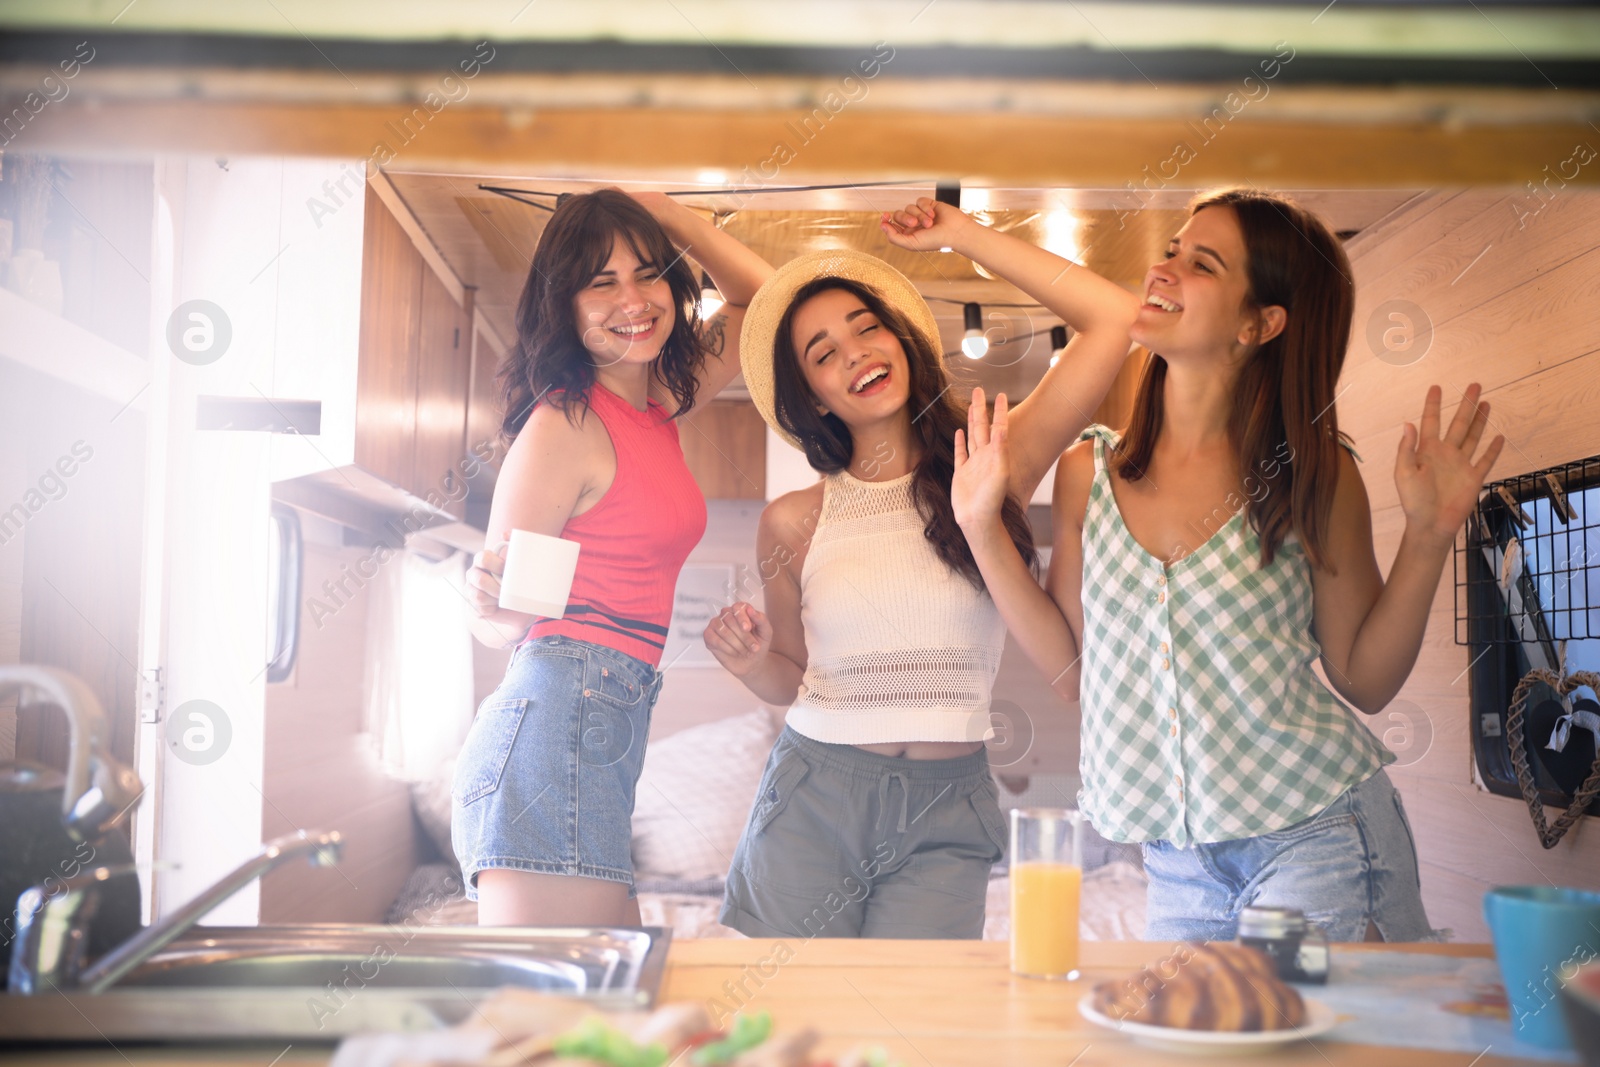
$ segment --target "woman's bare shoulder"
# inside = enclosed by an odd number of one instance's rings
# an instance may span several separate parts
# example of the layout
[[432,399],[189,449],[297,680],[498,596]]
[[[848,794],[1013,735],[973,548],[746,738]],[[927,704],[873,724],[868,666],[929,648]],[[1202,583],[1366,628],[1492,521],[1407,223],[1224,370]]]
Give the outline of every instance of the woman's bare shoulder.
[[813,485],[783,494],[771,501],[763,510],[760,520],[760,530],[775,542],[791,543],[798,547],[798,543],[808,542],[820,519],[824,498],[824,483],[820,480]]
[[1076,524],[1081,524],[1095,472],[1094,443],[1093,439],[1085,439],[1074,444],[1064,451],[1058,463],[1052,493],[1052,512],[1057,517],[1070,516]]

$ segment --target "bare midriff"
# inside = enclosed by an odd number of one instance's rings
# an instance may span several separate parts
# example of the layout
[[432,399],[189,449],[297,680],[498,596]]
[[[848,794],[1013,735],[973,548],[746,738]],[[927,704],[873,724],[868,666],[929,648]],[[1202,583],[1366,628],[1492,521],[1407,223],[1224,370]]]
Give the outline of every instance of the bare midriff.
[[861,750],[889,757],[916,760],[937,760],[958,758],[971,754],[984,746],[982,741],[941,742],[909,741],[854,745]]

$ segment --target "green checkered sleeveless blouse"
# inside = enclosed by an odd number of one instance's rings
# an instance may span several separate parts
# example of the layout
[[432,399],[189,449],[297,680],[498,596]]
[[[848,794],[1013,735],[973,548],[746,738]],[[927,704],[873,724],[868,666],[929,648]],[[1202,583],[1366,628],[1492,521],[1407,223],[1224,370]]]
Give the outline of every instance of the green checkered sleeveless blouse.
[[1311,671],[1321,652],[1314,636],[1311,567],[1293,533],[1282,543],[1271,566],[1260,568],[1260,539],[1239,510],[1198,550],[1167,567],[1130,536],[1113,496],[1105,446],[1118,436],[1104,426],[1090,426],[1081,437],[1094,439],[1095,472],[1084,519],[1081,777],[1080,807],[1103,836],[1122,843],[1161,839],[1182,846],[1257,836],[1306,819],[1396,758]]

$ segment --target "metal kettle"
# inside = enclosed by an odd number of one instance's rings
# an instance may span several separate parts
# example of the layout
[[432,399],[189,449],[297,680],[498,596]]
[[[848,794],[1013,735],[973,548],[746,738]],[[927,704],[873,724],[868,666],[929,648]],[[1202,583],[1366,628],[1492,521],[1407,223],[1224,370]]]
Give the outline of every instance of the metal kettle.
[[[48,894],[82,871],[97,867],[132,864],[131,849],[118,827],[141,797],[144,789],[135,771],[110,755],[108,722],[98,701],[84,681],[56,668],[25,665],[0,665],[0,697],[21,694],[30,702],[54,704],[67,716],[71,733],[67,773],[25,761],[0,764],[0,958],[8,957],[15,930],[14,912],[18,896],[30,886],[42,885]],[[125,940],[140,928],[140,901],[138,880],[130,874],[107,884],[90,933],[88,952],[93,957]]]

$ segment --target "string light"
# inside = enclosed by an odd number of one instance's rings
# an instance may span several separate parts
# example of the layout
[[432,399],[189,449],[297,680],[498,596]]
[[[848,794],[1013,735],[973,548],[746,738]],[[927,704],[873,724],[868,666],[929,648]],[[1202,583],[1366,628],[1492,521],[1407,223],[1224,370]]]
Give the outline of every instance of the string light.
[[982,360],[989,350],[989,342],[982,329],[982,310],[980,304],[972,301],[963,305],[963,314],[965,330],[961,344],[962,351],[970,360]]
[[1048,363],[1052,367],[1057,365],[1063,355],[1067,342],[1067,328],[1063,325],[1057,325],[1050,328],[1050,335],[1051,355]]
[[702,271],[700,306],[700,316],[702,320],[708,320],[717,312],[724,303],[724,299],[707,273]]

